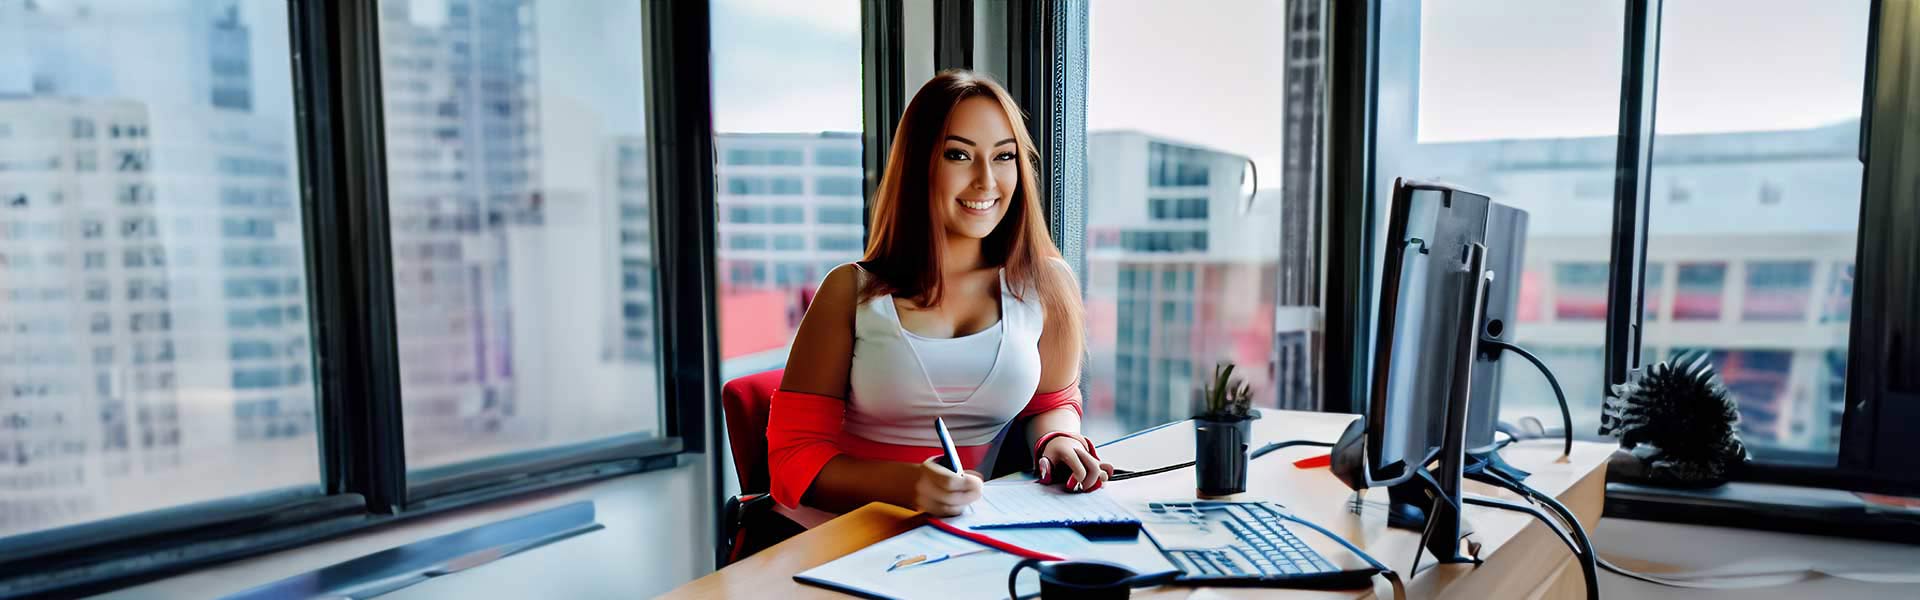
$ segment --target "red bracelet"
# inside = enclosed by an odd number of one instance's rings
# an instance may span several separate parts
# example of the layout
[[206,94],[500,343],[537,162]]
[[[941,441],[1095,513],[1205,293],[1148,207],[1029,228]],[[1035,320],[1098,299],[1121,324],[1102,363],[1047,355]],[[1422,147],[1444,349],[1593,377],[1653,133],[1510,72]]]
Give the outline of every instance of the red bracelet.
[[1040,437],[1036,443],[1033,452],[1036,461],[1043,455],[1042,453],[1047,443],[1057,437],[1070,437],[1079,441],[1084,445],[1088,452],[1098,459],[1097,449],[1091,441],[1083,436],[1065,431],[1052,431]]

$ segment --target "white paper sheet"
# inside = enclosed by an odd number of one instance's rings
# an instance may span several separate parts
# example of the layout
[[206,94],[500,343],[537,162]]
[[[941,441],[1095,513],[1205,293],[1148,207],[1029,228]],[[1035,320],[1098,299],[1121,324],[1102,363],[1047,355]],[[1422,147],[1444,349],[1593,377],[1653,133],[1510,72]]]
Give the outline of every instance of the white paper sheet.
[[[966,552],[981,546],[925,525],[802,573],[795,578],[803,582],[871,596],[907,600],[919,598],[1005,599],[1009,572],[1020,559],[1007,553],[991,552],[957,557],[942,562],[887,571],[901,556]],[[1145,534],[1128,542],[1092,542],[1070,529],[1060,528],[992,529],[987,534],[1008,543],[1077,560],[1096,560],[1123,565],[1140,574],[1168,573],[1176,570]],[[1037,576],[1030,571],[1021,576],[1021,594],[1038,592]]]
[[982,529],[1008,527],[1040,527],[1091,524],[1140,523],[1139,517],[1103,490],[1088,492],[1068,492],[1058,486],[1036,484],[1029,481],[991,482],[984,486],[981,501],[969,506],[965,514],[947,520],[950,524],[971,529]]

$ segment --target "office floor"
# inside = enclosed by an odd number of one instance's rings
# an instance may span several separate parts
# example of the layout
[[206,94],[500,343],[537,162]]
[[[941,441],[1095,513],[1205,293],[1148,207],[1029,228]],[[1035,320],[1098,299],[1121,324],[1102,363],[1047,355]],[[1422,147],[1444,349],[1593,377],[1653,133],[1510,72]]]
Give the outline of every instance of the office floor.
[[[1748,561],[1805,566],[1844,567],[1871,572],[1920,572],[1920,545],[1912,545],[1618,519],[1603,519],[1592,535],[1602,555],[1633,558],[1672,565],[1687,570],[1711,569]],[[1841,600],[1915,597],[1912,585],[1876,584],[1827,578],[1768,588],[1736,590],[1700,590],[1663,587],[1601,572],[1601,589],[1605,598],[1697,600],[1747,600],[1800,599]]]

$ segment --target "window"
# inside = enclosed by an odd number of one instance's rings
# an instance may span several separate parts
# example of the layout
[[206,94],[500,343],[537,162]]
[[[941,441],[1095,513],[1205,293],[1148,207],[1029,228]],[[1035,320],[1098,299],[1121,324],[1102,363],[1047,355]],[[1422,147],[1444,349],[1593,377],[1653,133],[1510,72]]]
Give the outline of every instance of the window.
[[726,193],[734,195],[798,195],[802,193],[802,179],[797,177],[778,176],[768,177],[755,177],[737,176],[726,178],[727,184]]
[[824,235],[818,237],[818,249],[827,252],[854,252],[862,249],[862,244],[859,238],[853,236],[837,235]]
[[746,166],[767,165],[799,165],[803,163],[803,150],[796,148],[736,148],[727,151],[725,164]]
[[[1519,283],[1520,320],[1510,324],[1511,340],[1540,356],[1566,387],[1578,432],[1597,432],[1603,377],[1612,212],[1624,34],[1625,1],[1541,2],[1492,0],[1477,2],[1382,2],[1374,193],[1377,200],[1373,231],[1384,232],[1392,181],[1397,177],[1444,181],[1489,195],[1493,201],[1527,211],[1529,220],[1522,273],[1495,276]],[[1527,415],[1555,424],[1560,418],[1557,403],[1537,372],[1525,365],[1500,370],[1501,420],[1512,422]],[[1385,246],[1370,247],[1376,286]],[[1378,310],[1371,305],[1361,316],[1371,323]]]
[[1565,321],[1598,321],[1606,318],[1607,305],[1608,266],[1604,263],[1559,264],[1555,269],[1555,319]]
[[862,166],[859,147],[823,147],[815,150],[815,164],[821,166],[832,166],[853,167]]
[[[1859,245],[1863,168],[1859,149],[1870,0],[1759,5],[1729,0],[1666,2],[1662,17],[1651,185],[1687,189],[1686,202],[1654,202],[1648,218],[1647,260],[1679,263],[1673,323],[1647,323],[1645,344],[1708,351],[1739,406],[1743,439],[1757,460],[1819,466],[1836,464],[1850,333],[1852,265]],[[1794,44],[1781,44],[1777,31],[1793,31]],[[1661,357],[1642,350],[1644,363]]]
[[1803,261],[1775,262],[1748,262],[1742,318],[1747,321],[1803,321],[1808,313],[1811,296],[1812,263]]
[[1725,263],[1679,263],[1678,276],[1673,304],[1673,318],[1677,321],[1718,321],[1721,317],[1727,267]]
[[765,235],[740,233],[731,235],[728,248],[732,250],[765,250],[767,247],[767,238]]
[[747,205],[735,204],[726,209],[727,221],[733,223],[748,224],[769,223],[769,209],[764,205]]
[[805,211],[802,206],[794,205],[782,205],[773,207],[772,218],[772,223],[779,225],[790,225],[803,223],[805,220]]
[[[1314,388],[1312,381],[1278,382],[1271,364],[1281,329],[1275,313],[1312,308],[1280,305],[1282,261],[1312,264],[1308,253],[1283,257],[1276,232],[1288,230],[1277,195],[1283,140],[1283,117],[1296,100],[1282,87],[1287,68],[1284,28],[1288,2],[1266,0],[1213,5],[1200,12],[1173,4],[1088,4],[1086,111],[1085,292],[1088,340],[1085,430],[1098,440],[1191,416],[1186,398],[1216,361],[1233,360],[1249,378],[1260,406],[1279,406],[1281,395]],[[1273,201],[1248,203],[1243,174],[1249,162],[1259,165],[1263,197],[1272,193]],[[1218,62],[1225,53],[1240,57],[1235,69],[1193,68]],[[1230,218],[1209,220],[1209,207],[1237,207]],[[1313,322],[1304,318],[1286,327],[1295,332]],[[1288,339],[1305,347],[1311,335]],[[1227,97],[1213,92],[1227,87],[1237,91]]]
[[[29,361],[24,368],[0,368],[0,538],[195,503],[280,491],[318,495],[321,479],[310,361],[305,352],[283,354],[266,366],[273,375],[256,379],[250,367],[227,362],[221,352],[244,339],[283,348],[310,339],[309,324],[276,306],[268,320],[224,296],[183,297],[168,290],[186,279],[171,261],[195,245],[285,256],[284,262],[241,269],[206,263],[191,271],[193,280],[228,284],[258,276],[305,281],[302,211],[292,205],[223,210],[205,200],[236,191],[294,196],[300,181],[285,3],[248,0],[216,12],[197,2],[174,1],[92,5],[83,16],[58,9],[34,16],[11,8],[2,35],[34,40],[9,49],[18,79],[33,84],[3,93],[8,160],[47,165],[24,179],[16,175],[6,183],[27,193],[0,192],[0,245],[8,248],[0,270],[32,268],[32,276],[0,276],[0,298],[39,298],[0,307],[0,347]],[[211,65],[253,63],[237,88],[252,93],[255,101],[237,106],[214,101]],[[248,311],[245,335],[217,324],[222,315]],[[224,238],[184,235],[187,230],[219,232],[229,220],[246,234]],[[252,44],[206,45],[209,39],[235,33],[254,36]],[[272,439],[250,438],[243,432],[266,423],[282,434]],[[238,407],[256,402],[272,414],[240,416]],[[142,51],[124,51],[117,39],[141,39]],[[249,164],[246,173],[217,171],[213,165]],[[305,298],[287,298],[282,304],[306,309]],[[204,315],[206,327],[185,326]]]
[[[791,339],[814,289],[832,266],[857,260],[862,247],[864,172],[861,140],[863,103],[860,2],[844,1],[807,3],[805,10],[780,9],[773,3],[744,0],[721,0],[711,4],[713,119],[717,150],[724,159],[714,167],[723,185],[717,212],[731,217],[717,226],[720,238],[740,235],[736,224],[749,223],[752,234],[771,237],[781,263],[741,260],[732,253],[745,248],[722,245],[717,260],[724,265],[718,307],[723,379],[784,366]],[[734,150],[776,147],[792,151],[773,167],[731,160]],[[739,220],[737,205],[777,195],[781,204]]]
[[[430,252],[394,254],[393,272],[407,466],[417,481],[423,469],[623,435],[663,436],[658,366],[650,353],[611,350],[658,344],[627,332],[654,332],[652,311],[626,311],[626,306],[654,307],[651,277],[629,286],[619,266],[630,260],[647,265],[653,255],[646,153],[645,73],[642,7],[634,3],[443,3],[383,0],[379,11],[391,238],[395,247],[430,247]],[[579,31],[628,31],[610,44],[560,43]],[[428,149],[443,149],[467,160],[437,159]],[[553,190],[564,190],[567,201],[554,201]]]
[[821,224],[843,224],[859,225],[862,221],[861,209],[857,207],[821,206],[816,207],[815,222]]
[[816,194],[824,196],[852,196],[857,197],[862,195],[861,178],[849,176],[833,176],[831,177],[820,177],[815,179]]

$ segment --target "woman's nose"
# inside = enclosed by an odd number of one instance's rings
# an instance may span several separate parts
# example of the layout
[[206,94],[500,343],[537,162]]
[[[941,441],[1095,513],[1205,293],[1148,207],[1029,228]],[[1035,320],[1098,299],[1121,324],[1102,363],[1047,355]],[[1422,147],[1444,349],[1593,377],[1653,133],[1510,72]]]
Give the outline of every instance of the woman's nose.
[[972,170],[972,188],[979,191],[992,191],[997,184],[994,178],[989,165],[987,161],[976,161],[976,165]]

